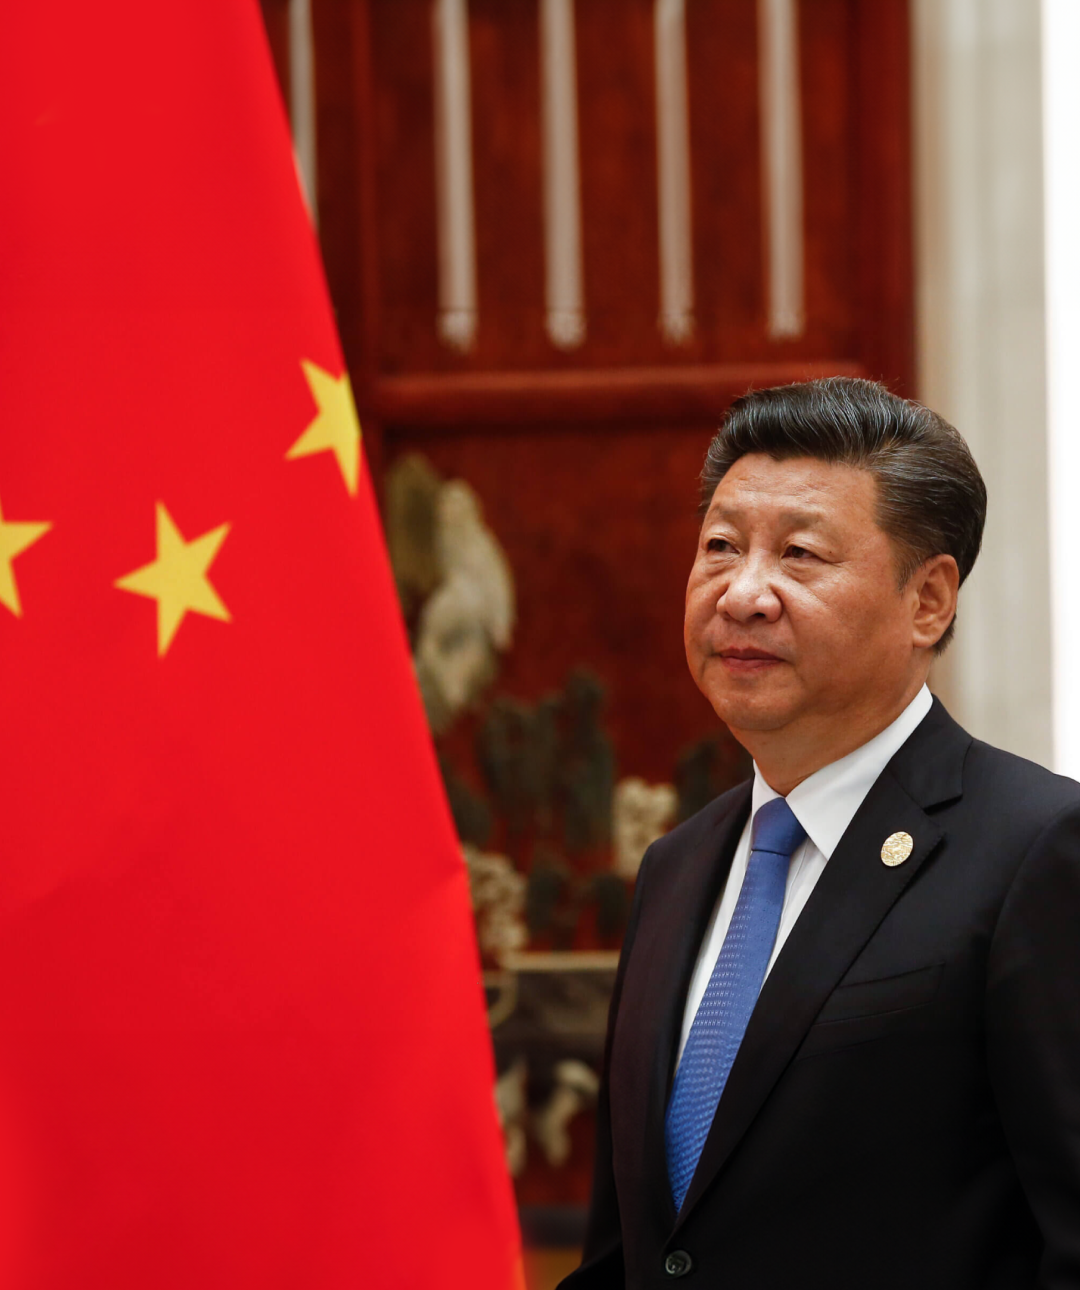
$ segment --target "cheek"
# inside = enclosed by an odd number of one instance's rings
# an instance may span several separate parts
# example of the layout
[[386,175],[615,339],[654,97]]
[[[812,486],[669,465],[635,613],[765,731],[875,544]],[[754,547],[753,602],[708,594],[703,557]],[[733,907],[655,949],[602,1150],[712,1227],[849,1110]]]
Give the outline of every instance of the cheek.
[[688,656],[700,655],[704,648],[705,635],[715,615],[715,600],[708,591],[700,587],[690,586],[687,590],[684,617],[684,643]]
[[700,615],[695,615],[693,605],[688,600],[684,620],[683,636],[685,649],[688,655],[699,653],[701,648],[700,641],[701,634]]
[[800,606],[791,605],[791,616],[796,638],[801,640],[804,653],[825,659],[833,669],[839,659],[843,661],[842,672],[853,675],[879,666],[902,635],[902,626],[898,620],[896,602],[874,594],[845,589],[844,594],[817,598]]
[[715,612],[716,598],[709,582],[692,574],[686,588],[685,601],[685,619],[688,624],[692,621],[699,622],[706,620]]
[[880,629],[880,618],[871,598],[832,588],[819,590],[802,587],[785,596],[785,608],[794,637],[803,655],[825,655],[833,666],[839,658],[848,661],[872,648]]

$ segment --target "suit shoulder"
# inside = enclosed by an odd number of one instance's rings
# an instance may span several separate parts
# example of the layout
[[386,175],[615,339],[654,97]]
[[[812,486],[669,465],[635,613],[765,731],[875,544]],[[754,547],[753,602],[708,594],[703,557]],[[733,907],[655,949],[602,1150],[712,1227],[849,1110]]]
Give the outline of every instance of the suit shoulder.
[[1080,783],[1051,771],[1037,763],[995,747],[973,738],[964,766],[965,793],[970,792],[1001,810],[1034,826],[1045,823],[1071,807],[1080,809]]

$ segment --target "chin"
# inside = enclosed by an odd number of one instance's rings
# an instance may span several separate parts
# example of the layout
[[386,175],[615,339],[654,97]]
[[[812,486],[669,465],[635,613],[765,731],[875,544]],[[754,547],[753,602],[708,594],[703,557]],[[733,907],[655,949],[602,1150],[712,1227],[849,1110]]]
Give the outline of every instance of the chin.
[[792,705],[779,696],[734,694],[726,692],[707,694],[718,717],[733,731],[770,731],[782,728],[789,723],[793,716]]

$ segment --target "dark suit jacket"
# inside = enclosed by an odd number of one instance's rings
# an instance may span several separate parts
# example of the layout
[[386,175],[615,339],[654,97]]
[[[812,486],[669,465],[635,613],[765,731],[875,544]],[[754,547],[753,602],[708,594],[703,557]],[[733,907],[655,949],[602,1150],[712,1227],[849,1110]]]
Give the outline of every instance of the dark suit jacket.
[[[676,1216],[667,1183],[663,1124],[687,989],[698,950],[750,808],[749,782],[726,794],[651,847],[642,866],[613,999],[600,1103],[594,1192],[583,1266],[562,1283],[565,1290],[623,1290],[684,1284],[738,1290],[994,1290],[1080,1288],[1080,785],[972,739],[936,704],[878,779],[830,859],[762,989],[681,1212]],[[911,834],[915,849],[898,868],[881,863],[882,842],[898,830]]]

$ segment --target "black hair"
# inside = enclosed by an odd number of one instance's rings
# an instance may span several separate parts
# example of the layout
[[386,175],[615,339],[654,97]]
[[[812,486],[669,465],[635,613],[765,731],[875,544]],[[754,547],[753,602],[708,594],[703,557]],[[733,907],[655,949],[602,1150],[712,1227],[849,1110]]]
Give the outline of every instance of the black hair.
[[[986,487],[964,438],[945,419],[919,403],[899,397],[877,382],[849,377],[834,377],[749,392],[731,405],[708,450],[702,473],[702,515],[708,508],[718,483],[741,456],[758,453],[780,460],[808,457],[867,469],[877,481],[877,521],[896,547],[898,582],[902,588],[921,564],[938,553],[954,556],[962,584],[973,566],[981,545],[987,505]],[[954,634],[955,619],[934,648],[940,653]]]

